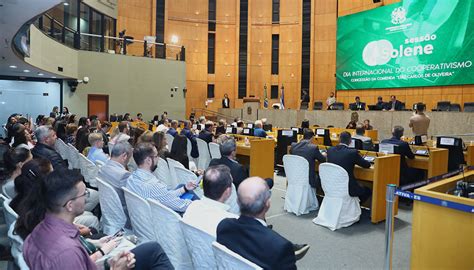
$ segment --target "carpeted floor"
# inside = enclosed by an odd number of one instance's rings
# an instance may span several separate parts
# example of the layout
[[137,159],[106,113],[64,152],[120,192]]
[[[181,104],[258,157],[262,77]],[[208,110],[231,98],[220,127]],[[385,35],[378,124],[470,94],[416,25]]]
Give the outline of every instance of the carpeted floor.
[[[286,181],[285,177],[275,176],[275,185],[272,191],[271,208],[267,214],[267,222],[273,225],[273,229],[289,240],[295,243],[306,243],[312,246],[303,259],[297,262],[298,269],[382,269],[384,264],[385,244],[385,221],[374,225],[370,221],[370,214],[368,210],[363,210],[360,222],[348,227],[333,232],[326,228],[312,223],[312,219],[317,216],[317,211],[298,217],[283,210]],[[393,247],[393,269],[410,269],[412,208],[400,203],[398,214],[395,218],[395,223]]]

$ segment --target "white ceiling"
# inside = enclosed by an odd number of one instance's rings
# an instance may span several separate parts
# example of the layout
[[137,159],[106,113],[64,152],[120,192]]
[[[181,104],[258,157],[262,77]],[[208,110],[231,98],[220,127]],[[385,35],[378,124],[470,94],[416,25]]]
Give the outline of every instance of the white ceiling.
[[[0,75],[5,76],[19,76],[26,77],[51,78],[53,77],[62,78],[62,76],[57,74],[49,73],[30,65],[23,61],[22,57],[17,56],[12,49],[12,41],[17,32],[24,24],[38,15],[42,14],[56,5],[65,1],[57,0],[0,0]],[[18,67],[15,69],[9,67],[12,65]],[[43,73],[45,76],[39,76],[38,73]],[[23,70],[28,70],[31,72],[25,73]]]

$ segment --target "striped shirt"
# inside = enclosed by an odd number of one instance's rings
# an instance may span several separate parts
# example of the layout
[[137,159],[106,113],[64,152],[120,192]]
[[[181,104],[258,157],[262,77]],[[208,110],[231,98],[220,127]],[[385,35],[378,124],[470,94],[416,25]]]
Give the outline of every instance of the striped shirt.
[[190,204],[192,200],[182,199],[180,197],[183,193],[183,189],[180,188],[175,190],[168,190],[166,185],[158,180],[151,172],[139,168],[131,174],[127,181],[127,187],[128,189],[144,199],[152,198],[157,200],[164,205],[177,212],[185,212],[187,208]]

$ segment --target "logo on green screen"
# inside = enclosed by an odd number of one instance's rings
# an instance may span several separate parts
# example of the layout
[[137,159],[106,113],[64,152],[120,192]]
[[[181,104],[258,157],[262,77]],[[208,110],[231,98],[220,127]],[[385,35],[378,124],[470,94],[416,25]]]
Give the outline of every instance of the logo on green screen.
[[474,68],[472,64],[474,56],[474,25],[468,22],[474,21],[474,9],[473,0],[430,1],[414,0],[405,0],[403,2],[352,15],[338,18],[337,46],[336,89],[366,89],[466,84],[474,84]]

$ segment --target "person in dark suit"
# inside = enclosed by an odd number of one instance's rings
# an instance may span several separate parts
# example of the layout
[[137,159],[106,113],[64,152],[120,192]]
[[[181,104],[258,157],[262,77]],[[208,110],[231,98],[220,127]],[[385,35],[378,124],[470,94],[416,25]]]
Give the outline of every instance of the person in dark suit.
[[230,100],[227,93],[225,95],[224,93],[224,98],[222,100],[222,107],[225,108],[229,108],[230,106]]
[[387,104],[387,108],[385,109],[393,111],[398,111],[402,110],[403,105],[402,104],[399,100],[397,100],[395,95],[392,95],[391,97],[391,101]]
[[[221,155],[221,159],[212,159],[209,166],[223,165],[227,166],[231,170],[231,174],[233,179],[233,182],[237,190],[243,180],[249,177],[249,173],[247,169],[236,161],[236,144],[234,139],[223,134],[222,141],[219,147]],[[270,189],[273,187],[273,181],[270,177],[264,181],[266,181]]]
[[199,156],[198,147],[197,149],[196,135],[191,131],[192,123],[189,121],[184,121],[184,128],[181,130],[180,135],[183,135],[187,137],[191,142],[191,157],[196,158],[200,157]]
[[351,103],[350,105],[350,109],[353,110],[365,110],[366,104],[366,103],[360,101],[360,97],[358,96],[356,96],[355,99],[355,103]]
[[174,137],[178,134],[177,130],[178,126],[178,121],[176,120],[172,120],[170,126],[170,127],[166,133],[172,135]]
[[[217,227],[217,242],[225,246],[243,257],[265,269],[296,269],[296,259],[294,247],[292,243],[274,231],[267,227],[265,220],[265,215],[270,207],[270,200],[271,194],[269,189],[264,180],[258,177],[252,177],[243,181],[238,190],[238,203],[240,207],[241,215],[238,219],[234,218],[227,218],[221,221]],[[305,253],[309,249],[309,245],[304,245]]]
[[396,153],[400,155],[400,185],[404,185],[423,179],[423,171],[413,168],[407,166],[406,158],[413,159],[416,157],[411,150],[409,144],[401,139],[404,133],[404,128],[400,126],[394,126],[392,130],[392,138],[383,140],[381,143],[386,144],[390,144],[397,145]]
[[384,102],[382,97],[380,95],[377,99],[377,103],[375,105],[378,111],[379,110],[386,110],[387,104]]
[[214,123],[211,121],[207,121],[205,125],[205,127],[203,131],[202,129],[198,136],[198,138],[199,138],[203,140],[207,143],[213,142],[213,137]]
[[290,150],[290,154],[301,156],[307,160],[309,164],[309,183],[311,187],[321,190],[320,180],[315,171],[315,162],[316,160],[322,163],[326,161],[326,157],[322,154],[320,152],[317,145],[313,144],[312,141],[314,136],[314,132],[308,128],[303,129],[303,138],[300,142],[296,143],[292,143]]
[[37,143],[35,147],[31,151],[34,158],[43,158],[49,160],[53,166],[54,170],[64,169],[68,169],[68,161],[63,159],[55,149],[54,146],[57,138],[55,133],[53,129],[49,126],[39,126],[35,131],[35,136],[37,139]]
[[359,185],[354,175],[354,166],[358,165],[364,168],[368,168],[372,165],[367,161],[361,156],[360,156],[357,150],[349,148],[349,144],[351,143],[351,136],[349,132],[342,132],[340,135],[340,144],[334,147],[329,148],[327,152],[327,162],[333,163],[340,166],[346,170],[349,176],[349,195],[355,197],[359,197],[361,203],[365,202],[371,195],[371,191],[369,188]]

